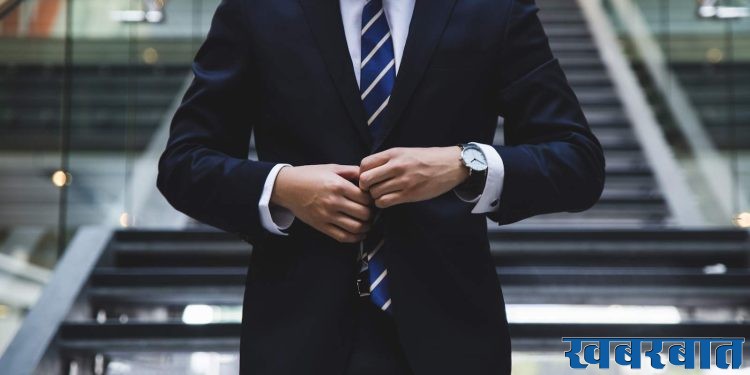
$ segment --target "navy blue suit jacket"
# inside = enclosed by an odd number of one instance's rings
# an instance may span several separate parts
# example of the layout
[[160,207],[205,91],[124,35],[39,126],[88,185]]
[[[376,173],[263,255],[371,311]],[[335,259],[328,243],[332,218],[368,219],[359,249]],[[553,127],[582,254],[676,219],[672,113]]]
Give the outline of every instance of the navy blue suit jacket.
[[[600,144],[590,131],[579,104],[550,48],[532,0],[417,0],[398,77],[384,118],[385,134],[380,140],[370,137],[344,35],[338,0],[223,0],[217,11],[207,38],[193,64],[195,78],[173,120],[169,141],[159,164],[158,187],[173,206],[196,219],[241,236],[254,245],[246,285],[241,346],[242,374],[341,374],[351,347],[353,286],[357,268],[357,245],[337,243],[297,219],[286,237],[272,235],[261,227],[258,203],[267,174],[276,162],[298,165],[330,163],[358,165],[364,156],[392,147],[448,146],[471,141],[492,144],[499,115],[504,118],[505,145],[496,147],[505,165],[505,181],[497,212],[486,215],[470,214],[471,206],[450,193],[425,201],[395,206],[384,210],[387,256],[396,324],[403,347],[415,374],[510,374],[510,344],[502,296],[489,250],[486,217],[503,225],[542,213],[585,210],[596,202],[603,188],[604,162]],[[259,161],[248,160],[250,133],[254,132]]]

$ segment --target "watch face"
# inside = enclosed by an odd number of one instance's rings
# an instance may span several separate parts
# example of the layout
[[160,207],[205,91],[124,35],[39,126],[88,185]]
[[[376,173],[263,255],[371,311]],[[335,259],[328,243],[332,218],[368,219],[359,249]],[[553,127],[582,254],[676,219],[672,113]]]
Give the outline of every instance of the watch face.
[[478,171],[483,171],[487,169],[487,162],[485,156],[479,148],[473,147],[465,147],[462,153],[462,158],[464,162],[467,166],[473,170]]

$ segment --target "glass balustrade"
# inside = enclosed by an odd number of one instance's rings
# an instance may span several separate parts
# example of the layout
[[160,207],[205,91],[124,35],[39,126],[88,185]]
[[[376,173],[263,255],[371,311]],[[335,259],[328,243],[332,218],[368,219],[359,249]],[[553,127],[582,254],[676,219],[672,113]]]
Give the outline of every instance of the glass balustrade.
[[750,206],[748,202],[750,185],[750,45],[750,2],[743,0],[732,1],[706,0],[692,2],[677,0],[605,0],[604,2],[632,68],[637,74],[671,149],[690,182],[693,194],[711,224],[720,226],[733,225],[745,228],[750,226]]
[[0,293],[0,352],[40,292],[57,260],[78,228],[87,225],[102,225],[117,228],[141,226],[177,227],[186,221],[160,198],[155,188],[155,161],[164,144],[169,118],[190,76],[190,61],[207,30],[218,0],[167,1],[163,0],[75,0],[5,0],[0,3],[0,12],[5,11],[0,22],[0,191],[0,267],[0,279],[5,286]]

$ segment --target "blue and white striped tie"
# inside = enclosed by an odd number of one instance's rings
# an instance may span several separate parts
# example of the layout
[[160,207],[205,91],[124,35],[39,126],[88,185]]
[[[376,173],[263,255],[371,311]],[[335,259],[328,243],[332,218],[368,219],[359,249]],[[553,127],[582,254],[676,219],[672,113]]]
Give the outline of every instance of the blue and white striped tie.
[[388,103],[391,92],[393,88],[396,76],[395,62],[392,38],[382,5],[382,0],[369,0],[364,7],[362,15],[360,78],[360,88],[361,98],[367,114],[369,130],[375,140],[382,135],[383,114]]
[[[368,126],[373,139],[378,139],[382,136],[383,128],[383,115],[388,104],[391,92],[393,88],[396,76],[395,61],[391,35],[382,4],[382,0],[369,0],[364,7],[362,17],[360,79],[360,89],[361,97],[368,119]],[[369,279],[370,298],[378,307],[390,314],[392,310],[388,279],[388,273],[385,263],[383,224],[377,213],[371,230],[362,244],[363,261],[361,271]]]

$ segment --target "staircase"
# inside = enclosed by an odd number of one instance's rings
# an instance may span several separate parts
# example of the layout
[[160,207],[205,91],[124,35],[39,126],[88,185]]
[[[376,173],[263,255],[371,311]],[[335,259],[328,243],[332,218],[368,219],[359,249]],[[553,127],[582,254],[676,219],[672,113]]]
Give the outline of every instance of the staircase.
[[[138,50],[152,46],[159,54],[160,64],[150,65],[134,59],[131,49],[120,41],[106,39],[75,41],[75,57],[85,62],[74,67],[71,76],[72,88],[70,146],[81,159],[71,161],[70,169],[76,183],[69,188],[69,220],[72,227],[98,222],[107,209],[103,205],[121,194],[127,171],[123,151],[136,153],[143,149],[166,114],[166,110],[189,72],[189,59],[194,48],[193,41],[162,40],[139,42]],[[671,215],[627,119],[576,2],[567,0],[547,0],[541,3],[540,16],[550,37],[550,42],[580,100],[592,128],[604,147],[606,159],[606,184],[601,201],[588,211],[574,214],[548,214],[513,224],[510,228],[539,227],[623,227],[634,228],[672,225]],[[19,41],[3,41],[2,51],[13,61],[0,66],[0,128],[4,135],[0,140],[0,148],[6,150],[33,150],[38,154],[33,158],[0,160],[0,177],[12,182],[13,188],[0,196],[0,225],[54,225],[60,193],[49,181],[50,175],[60,166],[57,156],[40,160],[38,153],[49,152],[52,157],[61,147],[59,122],[63,79],[63,68],[57,63],[37,64],[25,62]],[[45,41],[35,41],[31,51],[46,59],[61,52]],[[97,64],[96,55],[104,51],[108,59]],[[496,143],[502,143],[502,128],[498,127]]]
[[[750,145],[750,54],[750,23],[748,19],[732,20],[698,19],[695,12],[695,6],[678,0],[655,1],[651,0],[635,0],[636,4],[663,52],[671,71],[680,82],[691,104],[714,144],[722,150],[746,150]],[[668,109],[662,108],[662,120],[669,121]],[[645,76],[644,68],[636,63],[635,67]],[[747,2],[737,2],[737,5],[747,5]]]
[[[91,228],[79,231],[44,294],[0,363],[3,369],[22,369],[23,362],[36,358],[42,368],[69,368],[73,366],[86,370],[100,366],[111,369],[126,363],[132,373],[185,373],[193,352],[223,353],[227,373],[236,368],[244,281],[251,247],[232,235],[215,231],[120,231],[111,235],[106,230]],[[644,325],[627,323],[535,323],[510,321],[515,350],[548,348],[562,351],[560,336],[589,336],[750,336],[750,326],[733,322],[703,321],[692,317],[691,312],[705,308],[735,310],[750,307],[750,266],[747,254],[750,249],[747,232],[728,230],[696,231],[668,230],[558,230],[531,229],[494,233],[490,236],[492,252],[507,304],[673,305],[681,311],[679,321]],[[706,268],[721,263],[723,272],[707,273]],[[40,337],[50,339],[49,348],[39,344]],[[60,354],[56,356],[43,355],[50,350]]]
[[[642,150],[626,116],[621,102],[608,75],[576,1],[572,0],[539,0],[538,4],[540,8],[539,16],[547,32],[553,52],[560,62],[572,87],[577,95],[594,134],[599,138],[604,150],[606,162],[606,181],[601,200],[592,208],[584,212],[541,215],[512,225],[507,228],[524,227],[538,228],[583,227],[622,228],[663,227],[673,224],[673,219]],[[498,129],[496,144],[502,140],[502,129]]]
[[[130,169],[128,157],[137,154],[143,150],[167,115],[167,110],[179,92],[189,73],[189,59],[181,64],[153,65],[142,64],[136,65],[100,63],[76,65],[71,72],[71,92],[70,157],[68,170],[73,177],[73,183],[68,187],[66,214],[69,225],[74,228],[82,225],[98,223],[111,214],[112,206],[123,193]],[[0,65],[0,149],[5,152],[0,159],[0,227],[24,226],[56,227],[60,206],[60,190],[51,183],[51,175],[59,169],[62,131],[60,122],[64,73],[60,64],[36,64],[11,62]],[[98,44],[78,46],[81,51],[98,48]],[[14,49],[4,46],[3,51]]]
[[[140,150],[145,146],[165,115],[165,110],[173,100],[189,71],[186,63],[179,65],[161,66],[116,64],[110,65],[76,65],[71,73],[71,148],[77,151]],[[26,65],[9,64],[0,67],[0,129],[5,134],[0,140],[0,147],[4,150],[57,150],[60,146],[60,115],[64,72],[60,65]]]

